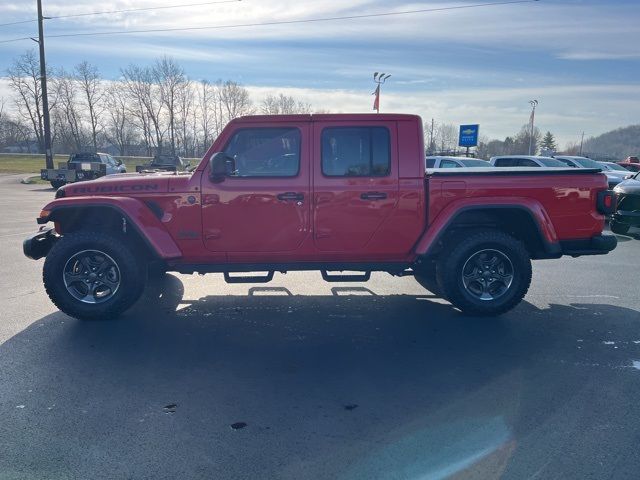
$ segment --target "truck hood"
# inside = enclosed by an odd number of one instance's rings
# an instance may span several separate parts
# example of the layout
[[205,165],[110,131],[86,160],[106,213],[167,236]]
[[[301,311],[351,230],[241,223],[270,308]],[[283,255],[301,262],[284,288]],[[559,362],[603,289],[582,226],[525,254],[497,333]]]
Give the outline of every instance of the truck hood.
[[629,179],[624,181],[619,184],[614,188],[614,192],[619,194],[630,195],[640,195],[640,180],[633,179]]
[[122,196],[130,196],[138,194],[153,193],[163,194],[168,191],[170,179],[176,176],[172,173],[136,174],[132,173],[130,174],[117,174],[105,176],[94,180],[69,184],[58,190],[57,198],[64,197],[87,196],[96,195],[103,196],[107,195]]

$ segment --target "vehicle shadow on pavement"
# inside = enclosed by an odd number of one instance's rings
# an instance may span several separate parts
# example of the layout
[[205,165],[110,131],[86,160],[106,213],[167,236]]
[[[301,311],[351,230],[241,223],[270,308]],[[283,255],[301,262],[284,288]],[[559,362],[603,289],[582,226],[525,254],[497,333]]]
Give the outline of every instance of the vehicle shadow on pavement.
[[210,296],[194,300],[183,299],[184,287],[178,278],[168,274],[120,319],[108,322],[79,322],[59,313],[48,315],[0,346],[0,412],[0,471],[9,476],[43,478],[332,478],[359,479],[388,478],[524,478],[533,475],[574,478],[576,462],[594,472],[611,472],[611,461],[625,461],[616,466],[619,479],[638,471],[635,430],[629,423],[629,410],[615,405],[618,398],[639,398],[640,374],[627,364],[640,350],[632,339],[617,339],[614,333],[629,323],[640,324],[640,313],[616,306],[596,304],[552,305],[542,310],[526,302],[509,314],[493,319],[467,317],[429,295],[349,295],[299,296],[255,286],[251,296]]

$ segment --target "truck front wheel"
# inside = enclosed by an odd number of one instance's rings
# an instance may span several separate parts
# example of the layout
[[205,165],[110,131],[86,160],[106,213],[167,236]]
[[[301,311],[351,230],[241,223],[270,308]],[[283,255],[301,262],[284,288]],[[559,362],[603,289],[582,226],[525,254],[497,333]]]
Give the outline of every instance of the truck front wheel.
[[55,189],[57,189],[65,185],[67,183],[63,180],[54,180],[50,181],[51,186]]
[[132,252],[122,240],[112,235],[102,232],[76,232],[65,235],[54,244],[46,258],[43,271],[44,286],[52,302],[62,311],[68,315],[80,319],[108,319],[115,318],[136,302],[143,290],[146,276]]
[[622,223],[612,219],[610,222],[610,228],[613,233],[623,235],[627,234],[630,228],[629,224]]
[[524,297],[530,285],[532,273],[530,257],[523,244],[511,236],[500,231],[485,230],[473,233],[458,242],[448,254],[443,252],[443,259],[439,262],[437,270],[438,284],[442,289],[444,296],[455,306],[465,313],[473,315],[490,316],[502,314],[514,308]]

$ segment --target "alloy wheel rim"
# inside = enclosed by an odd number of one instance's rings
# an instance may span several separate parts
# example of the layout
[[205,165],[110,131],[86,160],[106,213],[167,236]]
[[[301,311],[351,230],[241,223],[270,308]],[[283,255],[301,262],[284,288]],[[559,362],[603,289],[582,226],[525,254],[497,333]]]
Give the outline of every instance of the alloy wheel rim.
[[82,303],[93,304],[103,303],[113,297],[120,287],[121,279],[119,267],[112,257],[99,250],[84,250],[76,253],[67,260],[63,270],[63,282],[69,294],[74,298]]
[[483,301],[490,301],[498,299],[505,295],[512,285],[514,277],[514,267],[509,257],[499,250],[491,249],[483,249],[472,254],[466,261],[462,270],[462,279],[463,285],[467,293],[477,299]]

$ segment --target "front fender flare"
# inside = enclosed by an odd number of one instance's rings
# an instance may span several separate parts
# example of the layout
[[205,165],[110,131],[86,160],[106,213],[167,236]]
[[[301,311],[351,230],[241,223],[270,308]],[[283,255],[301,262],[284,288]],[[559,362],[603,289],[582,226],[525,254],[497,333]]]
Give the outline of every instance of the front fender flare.
[[162,223],[145,204],[135,198],[127,197],[96,196],[94,197],[74,197],[57,199],[46,205],[43,210],[46,214],[38,219],[38,223],[46,223],[50,221],[55,221],[57,216],[64,211],[96,207],[113,209],[125,218],[128,226],[134,227],[140,236],[160,259],[167,260],[181,257],[182,253]]

